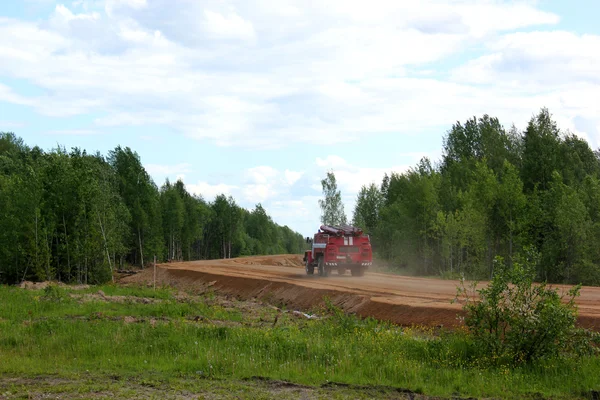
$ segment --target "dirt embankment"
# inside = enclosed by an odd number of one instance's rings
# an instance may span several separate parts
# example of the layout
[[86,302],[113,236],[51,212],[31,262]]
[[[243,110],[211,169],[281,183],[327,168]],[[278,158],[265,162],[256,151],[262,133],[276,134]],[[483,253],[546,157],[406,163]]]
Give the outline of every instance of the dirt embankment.
[[[455,297],[458,281],[408,277],[370,272],[361,277],[333,274],[326,278],[306,275],[303,266],[302,257],[295,255],[276,255],[231,259],[162,264],[157,266],[157,284],[166,284],[185,290],[204,291],[210,288],[222,293],[245,299],[255,298],[296,309],[307,310],[323,304],[325,296],[335,305],[345,310],[365,317],[369,316],[403,325],[416,325],[454,327],[458,325],[457,316],[461,314],[461,304],[451,304],[451,300]],[[600,288],[584,287],[578,300],[580,325],[600,331]],[[150,268],[138,274],[121,279],[123,283],[143,282],[152,283],[154,271]]]

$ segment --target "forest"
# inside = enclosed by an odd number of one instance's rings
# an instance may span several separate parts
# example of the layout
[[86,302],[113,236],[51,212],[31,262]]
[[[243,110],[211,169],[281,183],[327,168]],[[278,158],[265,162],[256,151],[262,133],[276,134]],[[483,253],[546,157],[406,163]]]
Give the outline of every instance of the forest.
[[375,254],[395,270],[422,275],[463,276],[474,279],[489,279],[493,273],[496,255],[509,263],[532,252],[536,255],[537,280],[555,283],[580,283],[600,286],[600,153],[591,149],[587,141],[559,128],[548,109],[544,108],[530,119],[524,131],[518,131],[514,125],[506,131],[498,119],[487,115],[454,124],[444,137],[442,159],[435,163],[425,158],[406,172],[386,174],[380,184],[364,185],[358,195],[352,221],[371,235]]
[[[547,108],[530,119],[524,131],[504,127],[497,118],[486,115],[455,123],[444,137],[442,158],[437,163],[425,158],[406,172],[386,174],[380,184],[370,183],[359,191],[351,223],[362,227],[371,237],[376,258],[398,272],[489,280],[493,273],[496,256],[501,256],[509,263],[533,251],[538,254],[537,279],[555,283],[580,283],[600,286],[600,152],[592,150],[587,141],[558,127]],[[301,253],[305,246],[303,237],[288,227],[275,224],[260,203],[251,212],[238,206],[233,198],[221,194],[211,202],[188,192],[182,180],[157,186],[146,171],[137,153],[128,148],[117,147],[104,156],[74,148],[69,152],[59,147],[50,151],[28,146],[12,133],[0,133],[0,283],[13,283],[25,280],[59,280],[65,282],[101,283],[111,280],[113,270],[134,266],[150,265],[156,255],[158,261],[212,259],[264,254]],[[346,217],[332,170],[322,182],[325,200],[319,202],[323,210],[322,223],[345,224]]]
[[98,153],[92,155],[76,147],[69,152],[60,147],[48,151],[28,146],[13,133],[0,133],[0,283],[16,283],[25,280],[52,280],[96,284],[111,280],[114,271],[132,266],[148,266],[157,256],[157,261],[212,259],[264,254],[301,253],[305,245],[303,237],[286,226],[275,224],[260,203],[251,212],[237,205],[231,196],[219,195],[211,202],[188,192],[180,179],[174,183],[167,181],[159,188],[147,173],[137,153],[128,148],[117,147],[105,157]]

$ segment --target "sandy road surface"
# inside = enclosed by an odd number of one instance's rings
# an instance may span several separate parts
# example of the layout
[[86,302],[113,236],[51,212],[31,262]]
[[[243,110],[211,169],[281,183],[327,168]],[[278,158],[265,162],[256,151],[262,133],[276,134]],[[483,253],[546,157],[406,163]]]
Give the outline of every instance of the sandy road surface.
[[[341,276],[333,271],[329,277],[307,276],[302,265],[301,255],[277,255],[232,259],[163,264],[158,266],[158,281],[181,287],[192,288],[209,284],[217,290],[244,298],[263,298],[305,310],[322,303],[325,295],[336,305],[346,310],[364,316],[371,316],[404,325],[455,326],[461,310],[460,304],[451,304],[451,300],[455,297],[458,281],[398,276],[367,271],[363,277],[352,277],[349,272]],[[581,325],[600,331],[600,287],[584,287],[578,300]],[[152,270],[126,278],[125,282],[152,279]]]

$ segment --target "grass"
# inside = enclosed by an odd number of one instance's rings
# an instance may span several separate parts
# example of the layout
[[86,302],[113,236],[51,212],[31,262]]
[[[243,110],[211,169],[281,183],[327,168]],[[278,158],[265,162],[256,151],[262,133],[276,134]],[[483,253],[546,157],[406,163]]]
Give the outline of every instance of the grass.
[[[159,385],[183,387],[187,390],[199,390],[198,382],[213,381],[244,387],[243,380],[257,376],[315,387],[330,382],[357,385],[382,385],[434,396],[519,397],[586,398],[593,390],[600,390],[600,358],[592,357],[576,361],[547,360],[535,366],[511,370],[486,368],[469,359],[470,346],[461,334],[436,334],[401,328],[372,320],[361,320],[332,309],[314,310],[326,319],[308,320],[258,304],[229,301],[218,297],[179,297],[173,290],[104,286],[82,291],[55,288],[44,291],[28,291],[12,287],[0,286],[0,376],[24,377],[49,376],[79,379],[83,376],[98,376],[99,382],[111,376],[135,382],[151,381]],[[103,290],[104,298],[97,295],[98,290]],[[260,391],[260,385],[250,387]]]

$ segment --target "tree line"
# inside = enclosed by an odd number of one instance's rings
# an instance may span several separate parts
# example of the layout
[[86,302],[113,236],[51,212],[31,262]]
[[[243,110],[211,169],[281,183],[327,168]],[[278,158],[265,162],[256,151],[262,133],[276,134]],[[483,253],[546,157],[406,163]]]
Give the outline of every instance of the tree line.
[[13,133],[0,133],[0,283],[15,283],[24,280],[59,280],[65,282],[100,283],[111,279],[115,270],[131,265],[146,266],[157,256],[158,261],[211,259],[264,254],[301,253],[305,245],[302,235],[285,226],[279,226],[270,218],[260,203],[250,212],[239,206],[231,196],[219,195],[211,202],[188,192],[180,179],[174,183],[167,181],[159,188],[145,170],[137,153],[128,148],[117,147],[105,157],[98,153],[90,154],[76,147],[69,152],[60,147],[47,152],[37,147],[29,147]]
[[381,183],[363,186],[358,196],[352,222],[371,234],[374,249],[378,257],[396,268],[424,275],[466,276],[479,279],[493,276],[495,256],[501,256],[510,263],[517,257],[534,250],[540,256],[536,266],[536,279],[556,283],[580,283],[600,286],[600,153],[591,149],[587,141],[560,129],[545,107],[529,121],[523,132],[513,126],[507,131],[497,119],[487,115],[455,123],[445,136],[442,159],[434,164],[426,157],[406,172],[386,174]]

